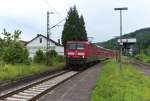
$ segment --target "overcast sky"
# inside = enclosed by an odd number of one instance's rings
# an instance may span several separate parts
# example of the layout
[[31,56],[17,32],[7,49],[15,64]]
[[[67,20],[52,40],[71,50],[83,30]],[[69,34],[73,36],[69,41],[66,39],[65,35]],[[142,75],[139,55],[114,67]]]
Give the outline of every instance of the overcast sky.
[[[47,10],[55,12],[55,14],[51,15],[50,16],[50,22],[51,26],[55,25],[58,22],[66,17],[68,11],[71,6],[76,5],[78,10],[79,14],[83,14],[85,21],[86,25],[86,29],[89,37],[94,37],[92,42],[98,42],[105,41],[109,39],[119,35],[119,12],[115,11],[114,10],[115,7],[128,7],[128,11],[124,11],[123,14],[123,32],[126,33],[132,32],[138,29],[150,26],[150,1],[148,0],[46,0],[50,5],[49,7],[44,0],[0,0],[0,32],[2,32],[5,27],[9,32],[13,32],[15,29],[19,29],[23,32],[21,36],[22,39],[28,41],[35,37],[37,34],[41,34],[46,35],[46,14]],[[55,40],[61,38],[62,28],[64,27],[60,26],[62,27],[57,27],[53,29],[52,30],[52,34],[51,38]]]

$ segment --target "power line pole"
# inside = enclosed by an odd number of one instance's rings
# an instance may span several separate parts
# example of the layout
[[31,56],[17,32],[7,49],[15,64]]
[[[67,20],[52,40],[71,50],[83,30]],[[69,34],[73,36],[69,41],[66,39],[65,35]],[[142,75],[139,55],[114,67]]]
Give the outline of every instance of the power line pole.
[[128,10],[128,8],[126,7],[122,8],[116,8],[113,10],[119,10],[120,12],[120,44],[119,42],[120,48],[119,60],[120,64],[120,70],[122,70],[122,48],[123,44],[122,39],[122,10]]
[[47,53],[49,49],[49,11],[47,11]]
[[54,12],[51,12],[47,11],[47,52],[49,49],[50,45],[49,38],[50,40],[51,31],[50,33],[51,28],[50,27],[50,19],[49,21],[50,17],[50,14],[54,14]]
[[[50,23],[49,18],[50,20],[50,14],[54,14],[54,12],[51,12],[47,11],[47,48],[46,52],[48,52],[50,47],[50,41],[49,41],[51,33],[50,30]],[[47,65],[48,63],[48,54],[47,56]]]

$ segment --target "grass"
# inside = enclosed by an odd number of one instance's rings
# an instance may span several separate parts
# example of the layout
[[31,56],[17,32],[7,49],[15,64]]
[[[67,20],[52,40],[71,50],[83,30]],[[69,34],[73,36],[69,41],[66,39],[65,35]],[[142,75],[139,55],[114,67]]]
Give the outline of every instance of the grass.
[[135,58],[141,61],[146,63],[150,63],[150,56],[145,54],[144,53],[144,52],[141,53],[135,56]]
[[91,101],[150,101],[150,78],[146,76],[141,72],[132,68],[132,66],[128,64],[124,64],[123,67],[122,71],[120,71],[119,66],[119,64],[112,60],[111,61],[107,61],[103,67],[101,71],[100,76],[97,82],[93,92],[92,94]]
[[55,63],[55,65],[53,64],[52,66],[48,66],[41,64],[33,64],[29,65],[19,64],[14,65],[8,64],[2,66],[4,67],[0,67],[0,82],[3,83],[3,82],[16,80],[24,77],[36,74],[41,73],[48,70],[61,69],[64,67],[64,63]]

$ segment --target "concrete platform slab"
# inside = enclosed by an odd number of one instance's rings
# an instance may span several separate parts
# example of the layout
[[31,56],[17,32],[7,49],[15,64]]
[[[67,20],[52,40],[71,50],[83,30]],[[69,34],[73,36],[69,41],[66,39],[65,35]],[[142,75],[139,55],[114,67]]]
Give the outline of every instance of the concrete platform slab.
[[92,91],[95,85],[97,79],[100,72],[101,64],[98,64],[85,71],[76,76],[65,82],[44,96],[39,99],[39,101],[90,101],[90,97],[92,93]]

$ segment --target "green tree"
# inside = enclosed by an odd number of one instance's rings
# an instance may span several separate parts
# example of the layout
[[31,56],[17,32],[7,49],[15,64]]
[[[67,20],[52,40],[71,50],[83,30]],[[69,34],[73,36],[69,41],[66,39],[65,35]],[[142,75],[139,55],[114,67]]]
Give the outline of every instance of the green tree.
[[10,45],[8,46],[10,47],[5,47],[4,52],[3,58],[6,63],[11,63],[12,64],[19,63],[23,63],[24,62],[24,58],[23,57],[24,51],[20,43],[19,42],[15,42],[17,43],[14,43]]
[[87,34],[85,29],[85,25],[84,21],[83,16],[79,17],[78,12],[75,6],[72,8],[71,7],[68,13],[68,16],[64,25],[64,28],[62,34],[62,39],[61,37],[63,45],[66,45],[64,44],[68,41],[83,41],[87,40]]
[[79,20],[80,22],[79,21],[80,25],[79,23],[81,37],[80,40],[83,41],[87,41],[88,39],[87,38],[87,34],[85,26],[85,24],[84,19],[82,14]]
[[7,29],[4,29],[3,33],[1,33],[4,37],[2,40],[0,37],[0,49],[1,47],[0,52],[0,57],[1,55],[0,59],[1,58],[5,61],[3,62],[15,64],[16,63],[26,63],[24,62],[28,61],[28,57],[29,55],[28,50],[23,47],[20,43],[19,41],[19,37],[21,33],[21,31],[19,30],[15,30],[14,33],[10,33],[5,30]]
[[11,37],[12,39],[11,33],[7,32],[5,28],[4,28],[2,33],[1,33],[4,37],[3,41],[4,43],[4,47],[8,47],[12,42],[12,40]]
[[13,37],[12,35],[14,41],[18,41],[19,39],[20,34],[21,36],[22,31],[18,30],[15,30],[14,33]]

